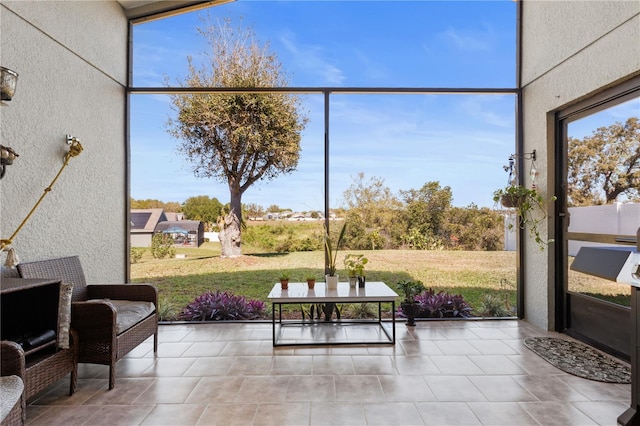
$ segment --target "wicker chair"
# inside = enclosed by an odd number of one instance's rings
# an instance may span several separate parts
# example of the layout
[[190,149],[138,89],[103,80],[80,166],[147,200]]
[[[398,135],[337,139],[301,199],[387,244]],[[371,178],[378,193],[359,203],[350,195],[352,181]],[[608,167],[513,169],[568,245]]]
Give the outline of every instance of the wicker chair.
[[[54,278],[73,283],[73,292],[71,312],[71,326],[78,334],[79,339],[78,350],[78,362],[109,365],[109,390],[115,386],[115,363],[149,337],[154,335],[154,353],[157,353],[158,331],[157,300],[157,289],[151,284],[115,284],[87,285],[78,255],[67,257],[18,264],[18,271],[23,278]],[[152,303],[142,318],[138,319],[131,325],[123,325],[121,320],[126,315],[120,305],[128,302],[142,302],[133,305],[144,305],[144,301]]]
[[[16,425],[23,425],[26,421],[26,398],[24,388],[24,381],[26,376],[25,365],[25,358],[23,350],[17,343],[10,341],[2,341],[0,344],[0,356],[1,360],[0,367],[1,370],[0,375],[5,376],[17,376],[22,380],[23,388],[19,398],[0,424],[3,426]],[[5,399],[4,388],[2,398]]]

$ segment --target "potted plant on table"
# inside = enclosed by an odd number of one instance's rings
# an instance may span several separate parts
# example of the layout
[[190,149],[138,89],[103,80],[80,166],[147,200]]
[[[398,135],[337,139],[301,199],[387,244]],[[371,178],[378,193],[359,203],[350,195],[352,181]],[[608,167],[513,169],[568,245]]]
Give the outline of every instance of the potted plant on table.
[[364,272],[365,266],[368,262],[368,259],[362,254],[347,254],[344,259],[344,265],[348,272],[349,282],[352,287],[355,286],[355,282],[362,282],[361,286],[365,285],[364,284]]
[[420,306],[415,298],[424,291],[425,287],[421,281],[413,281],[407,280],[405,281],[398,282],[398,286],[404,295],[404,299],[401,303],[401,308],[403,313],[407,318],[407,326],[416,326],[415,317],[420,313]]
[[290,277],[289,273],[285,271],[281,271],[279,279],[281,284],[281,288],[284,290],[288,289],[288,285]]
[[307,284],[309,289],[314,289],[315,285],[316,279],[315,275],[307,275],[306,278]]
[[337,254],[344,237],[346,228],[346,224],[345,222],[340,231],[335,245],[332,241],[327,228],[325,226],[324,241],[326,265],[326,273],[325,278],[328,289],[337,289],[337,285],[339,277],[337,273]]

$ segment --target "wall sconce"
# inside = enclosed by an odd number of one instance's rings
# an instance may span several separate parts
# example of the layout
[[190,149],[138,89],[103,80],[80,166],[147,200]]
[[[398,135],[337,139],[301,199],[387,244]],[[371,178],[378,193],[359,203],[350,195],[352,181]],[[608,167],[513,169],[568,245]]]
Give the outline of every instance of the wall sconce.
[[[4,67],[0,67],[0,83],[1,101],[10,101],[15,93],[17,83],[18,75],[17,73]],[[14,159],[20,156],[11,148],[0,145],[0,179],[2,179],[6,172],[6,166],[11,165]],[[0,102],[4,106],[8,105],[3,102]]]
[[1,101],[10,101],[15,93],[17,83],[18,75],[17,73],[4,67],[0,67],[0,83]]

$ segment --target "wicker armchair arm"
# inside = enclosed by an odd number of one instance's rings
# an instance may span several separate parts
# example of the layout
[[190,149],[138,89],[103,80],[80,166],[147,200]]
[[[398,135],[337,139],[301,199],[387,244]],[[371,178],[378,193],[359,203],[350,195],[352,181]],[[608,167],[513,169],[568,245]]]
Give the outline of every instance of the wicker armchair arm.
[[87,285],[89,299],[107,299],[122,300],[141,301],[152,302],[157,308],[157,291],[156,287],[150,284],[104,284],[100,285]]
[[25,358],[23,349],[18,343],[6,340],[0,342],[0,368],[1,370],[0,375],[5,376],[12,375],[16,375],[24,379],[26,371],[25,368]]
[[93,301],[89,302],[73,302],[71,305],[71,326],[78,334],[80,341],[90,336],[93,338],[101,337],[109,340],[116,334],[116,311],[113,305],[105,301]]

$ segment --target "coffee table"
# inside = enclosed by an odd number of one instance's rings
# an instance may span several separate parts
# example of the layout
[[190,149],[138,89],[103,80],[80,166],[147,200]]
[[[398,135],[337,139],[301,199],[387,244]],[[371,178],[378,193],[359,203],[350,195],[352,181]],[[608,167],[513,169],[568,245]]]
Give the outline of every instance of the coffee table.
[[[316,283],[314,290],[310,290],[306,283],[289,283],[287,290],[282,290],[280,283],[276,283],[267,297],[272,303],[272,324],[273,346],[326,345],[379,344],[395,344],[396,335],[395,324],[395,301],[398,295],[383,282],[366,282],[365,287],[351,287],[348,282],[340,282],[337,289],[328,290],[325,282]],[[378,315],[377,319],[361,320],[333,320],[329,321],[319,320],[288,320],[282,318],[282,305],[294,305],[321,304],[325,303],[347,304],[356,303],[374,303],[378,305]],[[381,303],[391,303],[392,316],[390,320],[383,321],[381,317],[382,310]]]

